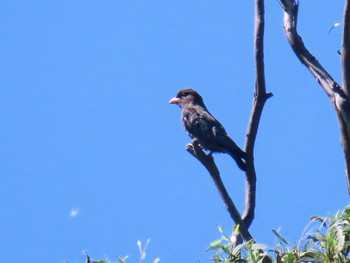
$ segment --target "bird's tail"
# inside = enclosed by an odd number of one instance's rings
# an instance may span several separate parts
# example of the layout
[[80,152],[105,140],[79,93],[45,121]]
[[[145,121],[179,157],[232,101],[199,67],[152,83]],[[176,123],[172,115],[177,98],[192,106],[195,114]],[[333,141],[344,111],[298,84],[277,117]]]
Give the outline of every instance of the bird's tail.
[[242,160],[246,160],[247,154],[236,145],[235,145],[234,149],[228,153],[231,155],[231,156],[236,162],[239,168],[243,171],[247,171],[247,167],[245,161]]
[[245,172],[246,170],[247,172],[247,167],[245,162],[240,158],[236,156],[231,155],[232,157],[236,162],[238,166],[241,170]]

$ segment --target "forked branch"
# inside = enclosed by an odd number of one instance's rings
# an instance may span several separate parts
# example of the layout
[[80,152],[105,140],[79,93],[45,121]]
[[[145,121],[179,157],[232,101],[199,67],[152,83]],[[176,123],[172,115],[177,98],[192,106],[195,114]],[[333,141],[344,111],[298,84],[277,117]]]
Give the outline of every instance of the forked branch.
[[196,141],[191,144],[187,145],[187,151],[200,161],[203,165],[208,171],[212,178],[221,197],[223,201],[228,212],[235,223],[240,225],[240,232],[244,240],[251,240],[252,237],[247,229],[243,223],[239,212],[232,200],[225,187],[220,176],[220,173],[211,154],[207,155],[200,147]]
[[227,191],[221,179],[219,171],[211,155],[206,155],[196,142],[190,145],[188,145],[187,150],[203,164],[210,174],[228,211],[235,223],[239,225],[237,237],[237,244],[241,243],[243,239],[247,241],[253,239],[248,230],[253,221],[256,201],[256,173],[254,163],[254,147],[260,121],[264,105],[268,98],[272,97],[272,93],[266,93],[265,81],[264,58],[264,0],[256,0],[255,9],[255,57],[255,65],[256,77],[254,97],[251,116],[247,130],[245,146],[245,151],[247,154],[246,165],[247,163],[246,180],[246,185],[245,208],[242,218]]
[[245,209],[242,218],[244,224],[249,228],[254,218],[254,214],[256,202],[256,173],[254,163],[254,148],[261,117],[265,103],[272,95],[272,93],[266,93],[264,58],[264,27],[265,23],[264,14],[264,0],[256,0],[255,5],[255,38],[254,42],[255,52],[255,72],[256,76],[254,98],[251,115],[248,126],[246,135],[245,150],[248,157],[246,161],[247,166],[246,179],[246,188]]

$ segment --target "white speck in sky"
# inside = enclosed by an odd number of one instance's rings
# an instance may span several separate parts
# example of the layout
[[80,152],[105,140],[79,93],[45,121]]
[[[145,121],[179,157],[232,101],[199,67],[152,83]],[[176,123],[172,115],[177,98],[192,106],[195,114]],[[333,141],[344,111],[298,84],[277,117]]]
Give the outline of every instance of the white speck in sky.
[[79,209],[72,209],[70,212],[70,217],[73,218],[77,216],[79,212]]

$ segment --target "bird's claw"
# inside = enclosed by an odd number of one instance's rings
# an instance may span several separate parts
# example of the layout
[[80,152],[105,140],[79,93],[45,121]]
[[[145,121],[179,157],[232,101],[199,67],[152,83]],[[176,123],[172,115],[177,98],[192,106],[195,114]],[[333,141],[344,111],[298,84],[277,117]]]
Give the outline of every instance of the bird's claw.
[[193,141],[191,141],[193,142],[186,145],[186,149],[192,148],[190,149],[200,148],[198,149],[203,150],[204,148],[201,144],[197,143],[199,142],[195,140]]
[[200,149],[204,149],[204,148],[199,142],[197,139],[193,139],[191,144],[194,146],[194,145],[199,147]]
[[186,149],[193,149],[194,147],[195,146],[191,143],[189,143],[186,145]]

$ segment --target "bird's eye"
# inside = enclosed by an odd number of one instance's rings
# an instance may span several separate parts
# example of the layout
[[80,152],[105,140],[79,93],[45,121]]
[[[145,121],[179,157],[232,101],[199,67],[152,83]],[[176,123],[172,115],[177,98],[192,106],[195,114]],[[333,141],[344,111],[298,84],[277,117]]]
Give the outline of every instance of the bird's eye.
[[184,92],[180,95],[184,97],[187,96],[186,92]]

